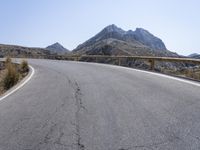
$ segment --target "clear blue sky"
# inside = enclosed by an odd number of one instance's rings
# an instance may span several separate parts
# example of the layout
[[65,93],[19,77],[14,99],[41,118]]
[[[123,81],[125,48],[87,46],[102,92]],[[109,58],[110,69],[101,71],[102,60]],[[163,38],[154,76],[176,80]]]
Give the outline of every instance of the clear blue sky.
[[114,24],[126,30],[130,29],[135,30],[136,27],[141,27],[146,29],[163,40],[168,49],[185,55],[196,52],[196,53],[200,53],[200,0],[0,0],[0,16],[1,20],[0,25],[0,43],[20,45],[34,47],[45,47],[55,42],[59,42],[69,49],[73,49],[78,45],[94,35],[106,26],[110,24]]

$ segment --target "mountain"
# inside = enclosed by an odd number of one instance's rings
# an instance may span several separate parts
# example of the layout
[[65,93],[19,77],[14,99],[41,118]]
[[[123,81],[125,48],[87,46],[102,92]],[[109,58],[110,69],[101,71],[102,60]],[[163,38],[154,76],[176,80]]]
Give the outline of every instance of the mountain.
[[61,44],[57,42],[58,43],[55,43],[45,48],[51,52],[49,53],[55,54],[53,53],[61,54],[65,54],[70,52],[68,49],[64,48]]
[[113,24],[106,27],[103,30],[93,37],[77,47],[77,48],[73,50],[73,53],[78,54],[89,54],[98,55],[96,54],[103,55],[136,55],[157,56],[179,56],[175,53],[171,52],[166,49],[165,45],[162,41],[162,40],[156,37],[152,34],[146,30],[141,28],[137,28],[135,31],[129,30],[130,31],[125,31],[122,29]]
[[69,50],[65,49],[63,46],[58,43],[56,43],[52,45],[47,47],[48,48],[42,48],[28,47],[13,45],[0,44],[0,56],[3,57],[9,55],[16,56],[14,57],[19,57],[27,55],[35,56],[39,55],[43,55],[46,56],[44,55],[57,54],[64,54],[69,52]]
[[196,55],[198,56],[192,57],[195,58],[200,59],[200,55]]
[[47,49],[39,48],[34,48],[19,46],[14,45],[10,45],[0,44],[0,56],[3,57],[9,55],[11,55],[15,57],[23,56],[28,55],[36,56],[37,55],[48,55],[50,54],[49,51],[45,50]]
[[196,58],[200,59],[200,54],[196,53],[195,53],[188,55],[188,57],[195,58]]
[[156,37],[152,34],[146,30],[141,28],[135,28],[137,29],[133,32],[131,31],[127,32],[127,35],[133,36],[134,39],[145,45],[150,47],[151,48],[155,50],[167,50],[165,46],[165,45],[162,40]]

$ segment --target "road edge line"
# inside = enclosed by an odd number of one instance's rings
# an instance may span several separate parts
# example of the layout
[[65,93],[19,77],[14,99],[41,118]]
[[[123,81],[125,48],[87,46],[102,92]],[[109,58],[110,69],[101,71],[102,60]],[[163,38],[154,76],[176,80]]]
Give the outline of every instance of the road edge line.
[[20,82],[13,87],[0,97],[0,101],[1,101],[9,96],[14,93],[21,88],[28,82],[29,82],[31,78],[32,78],[35,73],[35,70],[30,64],[29,67],[31,69],[31,73],[28,74],[26,78],[25,76],[25,79]]
[[[183,79],[178,77],[172,76],[165,74],[163,74],[159,73],[146,70],[141,70],[136,68],[132,68],[121,66],[113,65],[109,64],[105,64],[90,62],[91,64],[95,64],[103,66],[105,66],[113,68],[118,68],[126,70],[139,72],[143,73],[157,76],[169,79],[178,81],[184,83],[195,86],[200,87],[200,83],[199,83],[195,81],[191,81],[186,78],[187,79]],[[89,63],[87,62],[78,62],[81,63]]]
[[162,74],[155,72],[148,71],[144,70],[137,69],[135,68],[131,68],[120,66],[114,66],[117,67],[128,70],[133,70],[137,72],[140,72],[153,75],[161,77],[166,78],[173,80],[179,81],[180,82],[185,83],[196,86],[200,87],[200,83],[194,82],[196,81],[191,81],[187,79],[183,79],[178,77],[171,76],[166,74]]

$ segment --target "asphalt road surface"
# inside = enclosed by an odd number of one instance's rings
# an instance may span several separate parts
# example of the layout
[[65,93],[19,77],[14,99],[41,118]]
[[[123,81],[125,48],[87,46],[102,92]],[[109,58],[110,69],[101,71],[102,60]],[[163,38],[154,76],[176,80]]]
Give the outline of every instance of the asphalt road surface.
[[35,73],[31,80],[22,88],[16,92],[0,102],[0,150],[196,150],[200,149],[200,87],[198,86],[171,79],[121,67],[89,63],[72,62],[44,60],[29,60],[29,62],[35,69]]

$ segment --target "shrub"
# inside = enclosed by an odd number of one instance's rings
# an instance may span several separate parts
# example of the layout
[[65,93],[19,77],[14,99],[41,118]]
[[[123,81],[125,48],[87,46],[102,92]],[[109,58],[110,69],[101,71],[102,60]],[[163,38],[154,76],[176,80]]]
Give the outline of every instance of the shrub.
[[11,57],[9,56],[7,57],[6,57],[5,61],[5,65],[7,65],[11,63],[12,61]]
[[21,64],[20,65],[20,72],[23,73],[27,73],[29,70],[28,62],[26,60],[22,60]]
[[6,68],[6,74],[3,80],[4,89],[7,90],[13,86],[17,83],[19,79],[19,75],[15,68],[15,66],[11,63],[7,63]]

